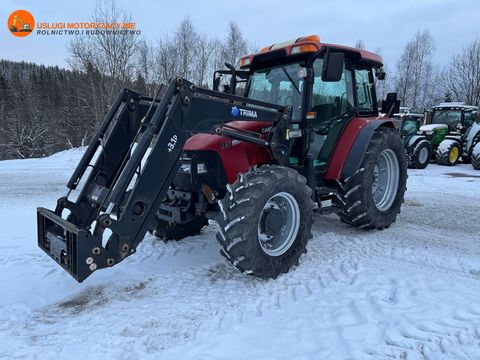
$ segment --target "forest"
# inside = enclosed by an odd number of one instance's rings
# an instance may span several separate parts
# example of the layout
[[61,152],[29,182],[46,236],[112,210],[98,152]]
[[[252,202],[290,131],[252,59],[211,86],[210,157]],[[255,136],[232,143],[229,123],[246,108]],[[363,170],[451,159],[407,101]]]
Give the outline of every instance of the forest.
[[[95,36],[79,37],[70,42],[68,50],[68,69],[22,62],[14,62],[0,59],[0,160],[19,158],[42,157],[62,150],[87,145],[95,127],[107,111],[112,100],[123,87],[129,87],[142,93],[152,95],[159,84],[168,82],[171,77],[179,75],[203,86],[211,86],[214,69],[224,68],[225,61],[237,65],[241,56],[259,50],[242,33],[238,24],[231,21],[223,37],[208,37],[195,28],[192,20],[188,17],[183,19],[171,35],[166,34],[153,42],[139,36],[126,33],[111,35],[99,34]],[[404,106],[411,107],[421,111],[442,101],[462,101],[474,105],[480,105],[480,38],[466,44],[461,52],[453,55],[446,67],[439,67],[435,61],[435,41],[428,30],[420,30],[406,44],[402,45],[403,51],[396,64],[383,64],[388,76],[385,81],[376,81],[378,98],[383,99],[388,92],[396,91]],[[129,15],[113,1],[99,1],[92,18],[129,22]],[[361,39],[354,44],[358,48],[368,48]],[[381,54],[381,48],[372,49]]]

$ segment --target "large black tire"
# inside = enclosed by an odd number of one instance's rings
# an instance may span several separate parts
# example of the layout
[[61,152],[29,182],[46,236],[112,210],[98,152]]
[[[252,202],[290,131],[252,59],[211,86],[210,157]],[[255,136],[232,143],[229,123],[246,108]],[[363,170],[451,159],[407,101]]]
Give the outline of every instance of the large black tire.
[[472,167],[476,170],[480,170],[480,142],[474,146],[472,150],[471,161]]
[[449,166],[453,166],[457,163],[460,158],[461,151],[461,147],[458,141],[451,139],[444,139],[439,145],[436,154],[436,161],[438,165]]
[[[221,210],[216,220],[220,228],[217,239],[221,246],[221,253],[229,263],[242,272],[262,278],[274,278],[283,273],[287,273],[292,266],[298,265],[300,256],[307,251],[306,246],[307,242],[312,236],[311,231],[314,203],[311,198],[312,194],[311,188],[306,185],[306,179],[293,169],[275,165],[265,165],[241,174],[235,183],[227,187],[228,193],[219,203]],[[269,220],[269,213],[279,212],[268,205],[271,201],[279,196],[288,196],[283,194],[287,194],[297,204],[295,216],[286,216],[288,221],[282,222],[285,218],[280,217],[277,223],[278,228],[272,233],[283,234],[295,226],[289,227],[288,220],[298,224],[297,232],[293,231],[291,237],[286,237],[285,246],[277,249],[265,250],[267,243],[261,241],[262,232]],[[278,254],[270,254],[266,251],[278,251]]]
[[189,221],[181,224],[170,224],[167,222],[156,217],[154,223],[151,227],[149,231],[155,236],[162,240],[179,240],[189,236],[193,236],[199,234],[204,226],[208,224],[208,219],[203,215],[197,215]]
[[[404,201],[404,195],[406,190],[407,170],[406,156],[402,141],[393,128],[381,128],[375,130],[360,167],[352,176],[338,182],[338,194],[333,200],[333,204],[338,207],[340,219],[344,222],[356,227],[381,230],[388,227],[395,222]],[[390,203],[378,207],[374,199],[374,186],[377,182],[376,177],[377,161],[386,154],[392,159],[392,164],[396,164],[396,175],[391,177],[399,180],[396,187],[392,186]]]
[[424,139],[417,142],[412,148],[407,156],[408,166],[409,168],[418,169],[425,169],[429,164],[432,152],[432,147],[428,140]]
[[467,156],[462,156],[462,161],[467,164],[471,163],[474,149],[476,145],[476,144],[480,143],[480,133],[477,133],[473,139],[472,144],[472,145],[469,150]]

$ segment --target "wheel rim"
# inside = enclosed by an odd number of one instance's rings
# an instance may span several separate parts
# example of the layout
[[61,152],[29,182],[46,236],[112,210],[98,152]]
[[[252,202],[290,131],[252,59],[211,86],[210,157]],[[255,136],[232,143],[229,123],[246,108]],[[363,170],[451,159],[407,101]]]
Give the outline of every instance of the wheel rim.
[[295,240],[298,234],[300,223],[300,212],[298,203],[292,195],[286,192],[281,192],[272,196],[265,204],[262,210],[258,224],[258,239],[263,251],[270,256],[276,257],[285,253],[291,246]]
[[428,150],[426,147],[424,147],[420,150],[419,155],[419,162],[422,164],[426,162],[427,162],[428,158],[429,151]]
[[455,146],[454,146],[450,149],[449,156],[449,162],[453,164],[454,163],[458,160],[459,152],[458,148]]
[[399,183],[399,174],[400,176],[399,163],[396,154],[390,149],[385,149],[379,156],[375,164],[374,169],[372,189],[373,199],[376,207],[381,211],[386,211],[391,207],[396,197]]

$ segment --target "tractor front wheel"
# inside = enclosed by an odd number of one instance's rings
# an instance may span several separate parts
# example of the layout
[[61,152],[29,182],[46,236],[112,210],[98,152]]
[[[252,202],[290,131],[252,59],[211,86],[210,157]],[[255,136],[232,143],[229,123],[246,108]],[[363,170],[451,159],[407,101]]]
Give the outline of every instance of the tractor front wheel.
[[312,194],[311,188],[306,185],[306,179],[293,169],[275,165],[266,165],[240,175],[235,183],[227,187],[228,191],[224,199],[219,202],[220,212],[216,220],[220,228],[217,239],[221,246],[221,253],[229,263],[242,272],[254,275],[260,278],[275,278],[280,274],[288,272],[292,266],[298,265],[300,256],[306,252],[307,241],[312,237],[311,231],[314,203],[311,198]]
[[461,151],[461,147],[458,141],[450,139],[444,139],[439,145],[436,155],[436,161],[438,165],[450,166],[454,166],[458,161],[460,157]]
[[423,140],[419,141],[411,150],[411,152],[408,156],[408,167],[416,169],[425,169],[428,165],[431,157],[432,149],[431,145],[428,140]]
[[338,194],[332,201],[339,209],[339,215],[341,220],[353,226],[357,227],[381,230],[388,227],[395,221],[403,202],[406,189],[407,171],[407,162],[403,142],[392,128],[380,128],[375,131],[365,154],[360,168],[351,176],[343,180],[338,180]]

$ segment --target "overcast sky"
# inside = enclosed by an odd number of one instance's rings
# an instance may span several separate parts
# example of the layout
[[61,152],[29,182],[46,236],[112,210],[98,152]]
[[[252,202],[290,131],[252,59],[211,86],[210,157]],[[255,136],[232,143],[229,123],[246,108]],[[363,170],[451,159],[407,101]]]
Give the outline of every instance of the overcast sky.
[[[172,33],[183,17],[190,16],[198,32],[213,36],[224,37],[229,20],[236,21],[247,39],[259,47],[309,34],[318,34],[322,41],[353,46],[359,39],[364,42],[368,50],[381,49],[386,63],[393,68],[406,43],[417,30],[429,29],[434,38],[436,47],[434,63],[441,65],[447,64],[452,54],[461,50],[464,45],[480,35],[480,0],[397,0],[393,1],[353,0],[314,0],[310,1],[256,0],[231,1],[227,0],[187,0],[175,1],[131,0],[118,0],[122,7],[129,12],[144,36],[153,41],[165,33]],[[81,22],[90,20],[96,0],[2,0],[0,11],[0,58],[52,65],[66,66],[67,46],[70,37],[30,35],[24,38],[16,38],[8,32],[7,17],[13,10],[22,9],[30,11],[37,21],[59,22]]]

